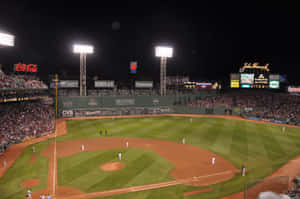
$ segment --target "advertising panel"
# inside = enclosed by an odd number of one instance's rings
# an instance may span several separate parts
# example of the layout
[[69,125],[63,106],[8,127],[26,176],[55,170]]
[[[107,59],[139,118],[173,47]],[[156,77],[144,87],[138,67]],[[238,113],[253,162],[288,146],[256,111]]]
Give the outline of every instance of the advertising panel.
[[98,88],[114,88],[114,81],[112,80],[95,80],[95,87]]
[[242,73],[241,72],[240,78],[241,76],[240,80],[241,78],[241,84],[253,84],[254,80],[254,74]]
[[189,77],[187,76],[167,76],[166,79],[166,83],[168,86],[175,85],[184,85],[184,82],[189,82]]
[[20,62],[18,64],[14,64],[14,71],[17,72],[23,72],[36,73],[38,68],[38,65],[36,64],[24,64]]
[[278,74],[270,74],[269,76],[269,80],[278,80],[279,82],[280,78],[280,75]]
[[279,89],[279,84],[280,86],[279,80],[270,80],[269,84],[269,88],[278,89]]
[[196,82],[195,87],[196,88],[207,89],[211,89],[212,87],[212,83],[202,83]]
[[231,86],[230,84],[231,88],[239,88],[240,87],[239,82],[240,84],[239,80],[231,80]]
[[267,75],[261,74],[257,75],[256,75],[254,79],[254,83],[257,84],[268,84],[268,79]]
[[243,84],[242,83],[241,88],[251,88],[251,85],[249,84]]
[[60,80],[59,85],[60,88],[78,88],[79,86],[79,81],[77,80]]
[[136,74],[137,68],[137,61],[133,61],[131,62],[130,63],[130,71],[132,74]]
[[300,87],[296,87],[290,86],[288,88],[288,92],[293,93],[300,93]]
[[153,81],[135,81],[135,88],[153,88]]

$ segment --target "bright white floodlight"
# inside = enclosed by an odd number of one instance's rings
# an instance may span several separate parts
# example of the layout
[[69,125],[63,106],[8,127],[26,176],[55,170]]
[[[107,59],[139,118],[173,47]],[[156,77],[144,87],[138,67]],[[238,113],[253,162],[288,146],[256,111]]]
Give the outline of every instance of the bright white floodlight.
[[158,57],[165,57],[169,58],[173,56],[173,48],[169,47],[165,47],[159,46],[160,47],[156,47],[155,50],[155,55]]
[[4,46],[14,46],[14,36],[9,34],[1,33],[0,31],[0,47],[1,45]]
[[93,46],[87,45],[73,45],[73,52],[76,53],[88,54],[92,54],[94,50]]

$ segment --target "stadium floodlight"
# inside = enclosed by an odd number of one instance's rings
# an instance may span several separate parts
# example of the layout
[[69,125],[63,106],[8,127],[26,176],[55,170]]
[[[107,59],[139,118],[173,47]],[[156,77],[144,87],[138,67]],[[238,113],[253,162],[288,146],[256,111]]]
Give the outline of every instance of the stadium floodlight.
[[166,66],[167,58],[171,58],[173,55],[173,48],[171,47],[161,46],[159,46],[155,48],[155,56],[161,58],[160,69],[160,95],[162,96],[166,95]]
[[77,53],[80,54],[80,96],[86,96],[86,58],[87,54],[91,54],[95,51],[94,50],[93,46],[89,45],[82,45],[76,44],[74,45],[73,46],[73,53]]
[[94,50],[93,47],[94,46],[88,45],[82,45],[77,44],[73,45],[73,52],[75,53],[77,53],[82,54],[80,53],[88,54],[92,54]]
[[0,32],[0,46],[8,46],[10,47],[14,46],[14,42],[15,38],[14,40],[15,37],[13,35]]
[[159,46],[155,48],[155,55],[158,57],[164,57],[171,58],[173,55],[173,48],[169,47],[168,47]]

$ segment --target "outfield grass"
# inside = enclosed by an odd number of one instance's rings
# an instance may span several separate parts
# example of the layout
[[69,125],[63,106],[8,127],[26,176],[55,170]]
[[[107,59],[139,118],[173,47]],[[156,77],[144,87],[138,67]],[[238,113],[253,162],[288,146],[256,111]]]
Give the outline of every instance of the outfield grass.
[[[79,120],[67,121],[68,134],[58,137],[57,141],[71,140],[91,138],[99,138],[99,130],[107,129],[110,137],[134,137],[160,139],[181,142],[182,138],[186,136],[186,143],[212,151],[222,156],[231,162],[239,169],[243,163],[250,171],[245,177],[237,176],[229,181],[210,186],[214,191],[197,195],[187,196],[184,198],[219,198],[237,192],[242,191],[244,182],[248,180],[253,180],[267,176],[287,162],[300,154],[300,129],[286,127],[286,133],[282,133],[282,129],[280,126],[219,118],[194,118],[191,124],[189,118],[181,117],[148,117],[146,118],[122,118],[94,120]],[[102,172],[99,168],[102,159],[106,155],[115,151],[106,151],[86,152],[67,157],[65,160],[59,159],[58,166],[59,175],[58,177],[59,183],[73,185],[87,192],[102,189],[110,189],[119,186],[127,186],[125,182],[119,183],[114,180],[106,185],[104,181],[92,176],[94,172]],[[37,190],[45,187],[47,179],[48,160],[44,157],[38,156],[36,161],[32,166],[28,163],[32,153],[29,147],[16,162],[0,180],[0,188],[1,198],[22,198],[25,189],[19,186],[20,183],[28,178],[38,178],[42,180],[42,184],[32,189]],[[183,198],[182,193],[187,190],[200,189],[183,185],[178,185],[171,187],[106,197],[106,199],[130,198],[132,199],[139,198]],[[146,171],[141,175],[129,172],[129,174],[134,175],[136,179],[143,177],[147,172]],[[48,144],[44,142],[39,144],[37,153]],[[85,175],[85,170],[91,170],[91,173]],[[96,162],[91,160],[92,157],[98,157]],[[85,157],[81,157],[84,153],[91,154]],[[148,176],[155,175],[153,170]],[[79,174],[73,173],[73,171],[78,170]],[[149,158],[145,158],[145,162],[149,161]],[[60,161],[66,161],[70,163],[63,163]],[[139,179],[133,181],[140,183]],[[74,162],[71,159],[79,159]],[[162,179],[167,176],[161,175]],[[158,173],[163,172],[158,169]],[[84,167],[83,162],[87,163]],[[70,173],[66,170],[67,166]],[[105,178],[110,179],[107,175]]]

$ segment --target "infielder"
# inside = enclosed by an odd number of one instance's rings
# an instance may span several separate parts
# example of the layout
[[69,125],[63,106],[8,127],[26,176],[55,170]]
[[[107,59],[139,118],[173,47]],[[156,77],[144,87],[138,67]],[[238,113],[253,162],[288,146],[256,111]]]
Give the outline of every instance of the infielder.
[[122,153],[120,152],[119,151],[118,156],[119,160],[123,159],[122,158]]
[[85,148],[83,144],[82,144],[81,148],[82,152],[83,152]]
[[128,148],[129,144],[127,140],[126,143],[126,148]]
[[185,141],[186,141],[184,137],[182,140],[183,145],[184,143],[185,145]]
[[31,192],[30,188],[29,190],[28,188],[27,194],[28,198],[31,199],[32,199]]
[[3,165],[4,168],[6,168],[7,164],[6,160],[4,160]]
[[190,123],[192,123],[192,118],[190,118]]
[[35,154],[35,146],[33,144],[32,149],[32,150]]
[[215,163],[215,157],[213,155],[212,160],[212,165],[216,164]]
[[242,165],[242,176],[245,176],[245,167],[246,166]]
[[284,125],[282,128],[282,132],[285,132],[286,128]]

